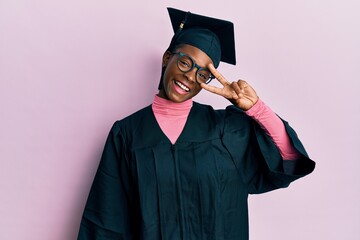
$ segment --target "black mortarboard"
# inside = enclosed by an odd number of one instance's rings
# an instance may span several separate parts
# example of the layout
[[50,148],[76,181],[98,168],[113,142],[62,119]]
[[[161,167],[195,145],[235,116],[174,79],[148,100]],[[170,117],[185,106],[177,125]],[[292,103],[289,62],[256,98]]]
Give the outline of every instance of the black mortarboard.
[[228,21],[209,17],[191,13],[172,8],[168,8],[169,15],[171,20],[172,26],[175,33],[170,44],[169,49],[171,49],[180,44],[187,44],[195,46],[205,52],[212,60],[215,67],[218,67],[220,61],[235,65],[236,63],[235,51],[234,28],[233,23]]

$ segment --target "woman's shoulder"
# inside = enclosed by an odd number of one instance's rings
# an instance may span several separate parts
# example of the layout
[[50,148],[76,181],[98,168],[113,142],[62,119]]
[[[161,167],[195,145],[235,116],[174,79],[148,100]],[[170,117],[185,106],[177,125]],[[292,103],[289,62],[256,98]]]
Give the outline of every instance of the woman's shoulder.
[[197,102],[194,101],[193,104],[193,109],[198,112],[202,114],[215,114],[219,115],[224,114],[225,109],[214,109],[213,106]]
[[241,109],[233,105],[226,106],[225,108],[219,109],[214,109],[213,106],[200,103],[196,102],[194,102],[194,106],[196,109],[198,111],[202,113],[209,114],[213,114],[218,115],[223,117],[236,116],[242,116],[246,118],[247,116],[247,114]]
[[198,115],[203,119],[206,117],[207,121],[210,125],[219,125],[226,130],[232,131],[240,128],[248,127],[252,124],[253,120],[241,109],[233,105],[230,105],[222,109],[215,109],[210,105],[202,104],[195,102],[194,105],[194,111]]
[[118,121],[120,122],[124,122],[124,123],[128,122],[137,121],[151,114],[152,114],[151,105],[149,105],[145,107],[141,109],[140,109],[133,113]]
[[150,117],[152,113],[151,109],[151,105],[149,105],[121,119],[115,121],[113,125],[113,128],[118,129],[116,130],[136,129],[137,126],[140,126],[141,122],[145,121],[147,120],[145,119]]

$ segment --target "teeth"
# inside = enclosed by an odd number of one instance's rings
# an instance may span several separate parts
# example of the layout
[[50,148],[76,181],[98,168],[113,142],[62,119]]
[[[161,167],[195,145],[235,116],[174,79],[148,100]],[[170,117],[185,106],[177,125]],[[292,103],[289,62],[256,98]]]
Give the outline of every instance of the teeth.
[[190,89],[181,83],[177,81],[174,82],[182,89],[187,92],[191,91],[190,90]]

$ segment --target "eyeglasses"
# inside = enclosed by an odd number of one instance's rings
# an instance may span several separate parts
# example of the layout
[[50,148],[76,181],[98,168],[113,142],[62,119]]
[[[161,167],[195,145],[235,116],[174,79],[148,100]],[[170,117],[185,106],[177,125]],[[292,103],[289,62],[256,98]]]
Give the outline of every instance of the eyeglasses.
[[199,83],[203,83],[207,84],[211,82],[211,80],[215,78],[211,73],[209,69],[201,67],[195,63],[195,62],[190,56],[186,54],[181,52],[176,52],[178,53],[172,53],[178,55],[177,60],[177,65],[180,71],[184,73],[190,72],[192,70],[196,67],[197,68],[196,75],[196,81]]

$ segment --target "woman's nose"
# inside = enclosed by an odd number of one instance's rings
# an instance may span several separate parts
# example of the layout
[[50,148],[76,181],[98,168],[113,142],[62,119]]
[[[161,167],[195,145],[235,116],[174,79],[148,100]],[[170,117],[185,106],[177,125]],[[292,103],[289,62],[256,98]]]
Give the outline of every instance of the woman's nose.
[[184,74],[188,79],[194,82],[196,82],[196,77],[197,69],[195,66],[193,69],[189,71]]

